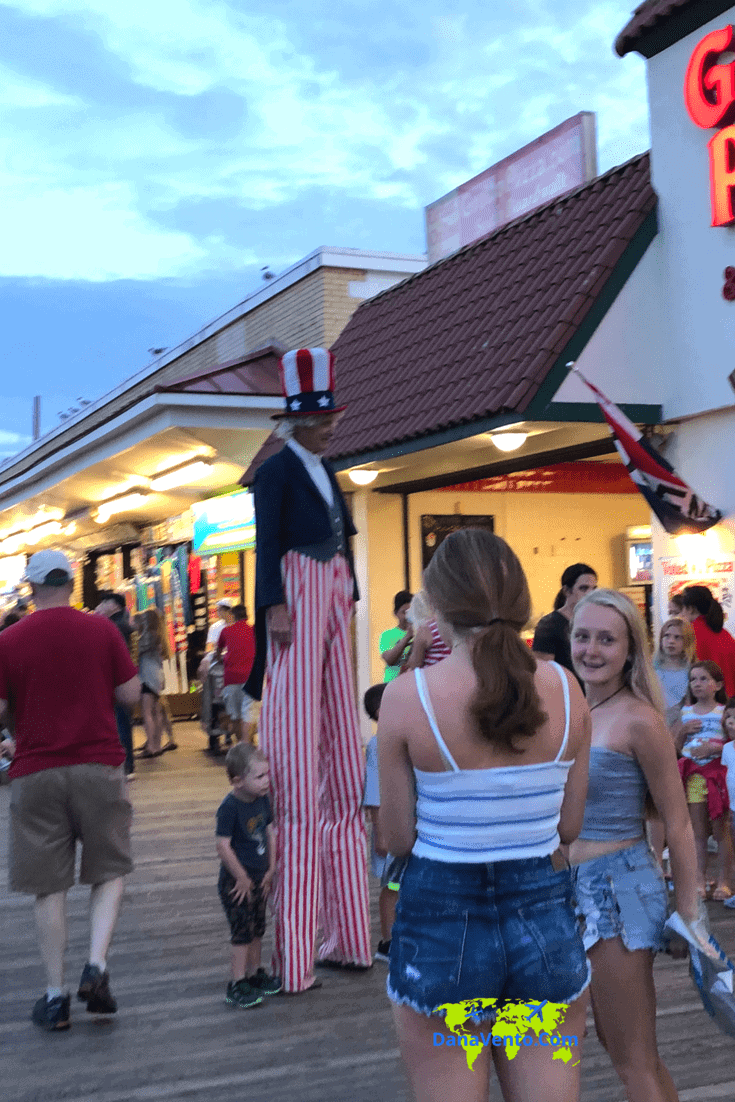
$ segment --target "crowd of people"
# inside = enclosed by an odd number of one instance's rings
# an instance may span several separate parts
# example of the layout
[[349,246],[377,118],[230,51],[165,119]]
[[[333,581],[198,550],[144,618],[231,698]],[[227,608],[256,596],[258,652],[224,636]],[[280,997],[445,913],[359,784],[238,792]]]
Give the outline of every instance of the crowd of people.
[[[653,956],[665,946],[678,956],[683,950],[664,935],[668,895],[662,860],[667,851],[675,908],[687,924],[700,922],[702,896],[730,901],[731,856],[728,788],[735,799],[735,742],[735,708],[715,704],[724,687],[724,673],[713,661],[696,657],[698,634],[689,624],[708,614],[719,655],[730,653],[717,601],[699,586],[683,592],[682,617],[665,622],[653,664],[644,622],[629,598],[615,591],[597,588],[596,572],[584,563],[566,569],[554,612],[539,622],[530,651],[519,635],[531,615],[527,584],[515,555],[503,541],[483,531],[465,530],[451,535],[437,550],[424,577],[425,590],[451,654],[430,669],[410,664],[410,637],[382,658],[415,674],[391,678],[381,704],[378,746],[382,798],[378,838],[396,856],[411,855],[400,884],[390,955],[388,987],[401,1046],[417,1100],[485,1099],[493,1064],[506,1100],[543,1096],[532,1091],[543,1075],[544,1100],[579,1098],[579,1063],[540,1068],[544,1050],[520,1051],[512,1063],[488,1045],[469,1068],[463,1052],[437,1045],[437,1007],[482,996],[567,1003],[566,1027],[582,1042],[586,1001],[591,999],[596,1029],[631,1102],[670,1102],[679,1096],[657,1050]],[[718,844],[718,879],[709,889],[704,881],[710,832]]]
[[[385,680],[367,691],[363,705],[378,728],[363,757],[350,657],[350,621],[357,588],[349,544],[353,524],[332,469],[321,460],[339,412],[332,403],[332,357],[318,349],[287,354],[281,365],[288,410],[278,427],[286,446],[260,467],[253,487],[258,531],[255,631],[241,606],[220,605],[202,675],[220,666],[230,787],[216,815],[217,889],[230,929],[230,973],[224,1001],[240,1010],[259,1005],[268,995],[303,995],[322,986],[317,967],[360,973],[372,967],[365,815],[372,824],[370,870],[380,880],[378,958],[388,963],[387,988],[403,1057],[417,1102],[486,1099],[493,1068],[505,1101],[573,1102],[578,1096],[586,1011],[591,1000],[598,1035],[631,1102],[675,1102],[678,1093],[657,1049],[653,961],[658,950],[684,953],[665,933],[669,878],[675,912],[691,928],[702,922],[704,896],[732,904],[732,802],[735,798],[735,651],[719,603],[705,586],[689,587],[662,628],[653,659],[642,617],[626,595],[598,587],[596,570],[581,562],[565,569],[553,612],[539,620],[531,646],[520,636],[531,617],[529,586],[517,556],[501,538],[484,530],[465,528],[443,539],[424,574],[422,592],[395,594],[396,626],[379,637]],[[130,623],[118,597],[106,593],[93,617],[71,608],[72,570],[61,551],[40,551],[30,558],[26,572],[36,610],[0,632],[0,716],[11,729],[10,886],[34,896],[38,938],[49,981],[31,1016],[46,1031],[69,1028],[70,994],[64,983],[65,911],[77,840],[82,841],[81,881],[91,887],[90,946],[77,991],[90,1013],[115,1013],[106,961],[130,860],[130,806],[125,777],[134,767],[129,711],[141,697],[148,758],[164,751],[163,666],[168,651],[159,615],[150,609]],[[550,1061],[545,1046],[522,1047],[513,1057],[478,1037],[507,1001],[565,1007],[564,1030],[576,1045],[575,1059]],[[451,1036],[446,1007],[465,1002],[474,1008],[463,1035],[482,1050],[469,1062],[463,1047],[436,1043]],[[269,899],[274,915],[274,950],[270,970],[260,962]],[[708,883],[709,836],[718,848],[716,880]]]

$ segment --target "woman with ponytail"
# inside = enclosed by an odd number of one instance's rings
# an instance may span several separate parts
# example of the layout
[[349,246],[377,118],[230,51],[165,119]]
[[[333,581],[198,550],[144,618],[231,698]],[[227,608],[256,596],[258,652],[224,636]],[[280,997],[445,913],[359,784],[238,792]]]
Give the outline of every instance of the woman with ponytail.
[[681,594],[683,607],[681,617],[691,623],[696,639],[696,659],[713,661],[721,668],[725,681],[725,691],[727,697],[735,695],[735,640],[724,627],[724,613],[721,605],[714,597],[708,587],[701,585],[687,586]]
[[[505,1101],[574,1102],[579,1099],[579,1061],[552,1060],[542,1046],[521,1047],[510,1061],[504,1050],[484,1040],[503,1000],[544,1004],[567,1003],[563,1033],[581,1038],[584,1032],[583,992],[589,983],[589,968],[574,920],[570,873],[558,847],[576,838],[582,819],[587,784],[589,714],[576,680],[558,665],[537,661],[519,635],[531,613],[528,584],[517,557],[503,540],[484,530],[464,529],[450,535],[439,547],[424,575],[424,588],[451,655],[425,670],[419,668],[389,684],[383,697],[378,732],[381,832],[391,853],[410,856],[403,875],[391,945],[388,987],[402,1054],[417,1102],[485,1102],[493,1063]],[[464,1016],[462,1045],[444,1019],[448,1004],[486,999]],[[479,1046],[470,1062],[466,1045]]]

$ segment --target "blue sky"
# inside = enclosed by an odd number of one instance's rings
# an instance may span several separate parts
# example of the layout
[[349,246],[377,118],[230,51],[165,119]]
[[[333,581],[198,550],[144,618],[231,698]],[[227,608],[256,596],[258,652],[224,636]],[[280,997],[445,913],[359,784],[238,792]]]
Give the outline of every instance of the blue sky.
[[0,384],[0,458],[17,450],[29,439],[32,395],[41,394],[44,432],[80,397],[95,398],[147,365],[149,347],[171,347],[258,288],[263,265],[279,272],[321,245],[416,253],[425,251],[423,206],[580,110],[596,111],[600,172],[649,147],[644,62],[636,56],[617,59],[611,44],[629,17],[634,0],[520,0],[493,6],[482,0],[458,0],[451,14],[438,0],[133,0],[0,0],[0,87],[3,235],[0,251],[0,302],[7,366]]

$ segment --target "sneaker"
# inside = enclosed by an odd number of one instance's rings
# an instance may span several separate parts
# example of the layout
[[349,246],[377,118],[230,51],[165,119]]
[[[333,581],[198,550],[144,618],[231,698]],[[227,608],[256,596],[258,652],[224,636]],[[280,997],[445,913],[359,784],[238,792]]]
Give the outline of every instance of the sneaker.
[[86,1008],[88,1012],[96,1014],[111,1014],[117,1012],[117,1003],[110,990],[109,983],[109,975],[108,971],[103,972],[95,965],[87,963],[83,970],[77,994],[78,999],[87,1003]]
[[391,945],[391,939],[379,941],[377,948],[374,955],[374,959],[380,961],[389,962],[389,958]]
[[727,899],[723,901],[723,906],[729,909],[735,909],[735,893]]
[[225,999],[226,1004],[232,1006],[242,1009],[247,1009],[255,1006],[263,1001],[263,995],[251,987],[248,981],[243,979],[234,983],[231,980],[228,984]]
[[45,993],[35,1004],[31,1016],[34,1023],[41,1028],[49,1032],[54,1031],[67,1030],[70,1026],[70,995],[59,996],[49,1000]]
[[248,977],[247,981],[251,988],[265,996],[278,994],[282,989],[283,984],[281,978],[269,975],[261,966],[253,976]]

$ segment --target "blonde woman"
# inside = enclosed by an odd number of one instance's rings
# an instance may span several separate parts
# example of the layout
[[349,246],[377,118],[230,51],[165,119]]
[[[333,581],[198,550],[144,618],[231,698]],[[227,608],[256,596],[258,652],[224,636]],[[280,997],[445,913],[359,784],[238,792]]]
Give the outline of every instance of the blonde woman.
[[163,726],[160,702],[160,697],[164,687],[163,663],[170,655],[163,619],[157,607],[150,607],[135,617],[135,625],[138,632],[138,651],[139,675],[141,682],[141,705],[146,736],[146,745],[138,756],[142,758],[151,758],[160,756],[164,752],[161,745]]
[[648,792],[663,822],[668,842],[677,910],[687,923],[698,918],[697,865],[693,831],[679,774],[673,738],[663,719],[663,700],[649,657],[644,625],[632,601],[613,590],[598,589],[579,601],[572,620],[571,651],[576,673],[582,679],[592,720],[589,785],[582,828],[569,850],[579,915],[584,925],[584,943],[592,965],[591,996],[598,1036],[623,1084],[628,1102],[677,1102],[678,1094],[656,1047],[656,1000],[653,976],[654,955],[663,945],[663,929],[667,911],[667,893],[662,873],[645,837],[645,807]]

